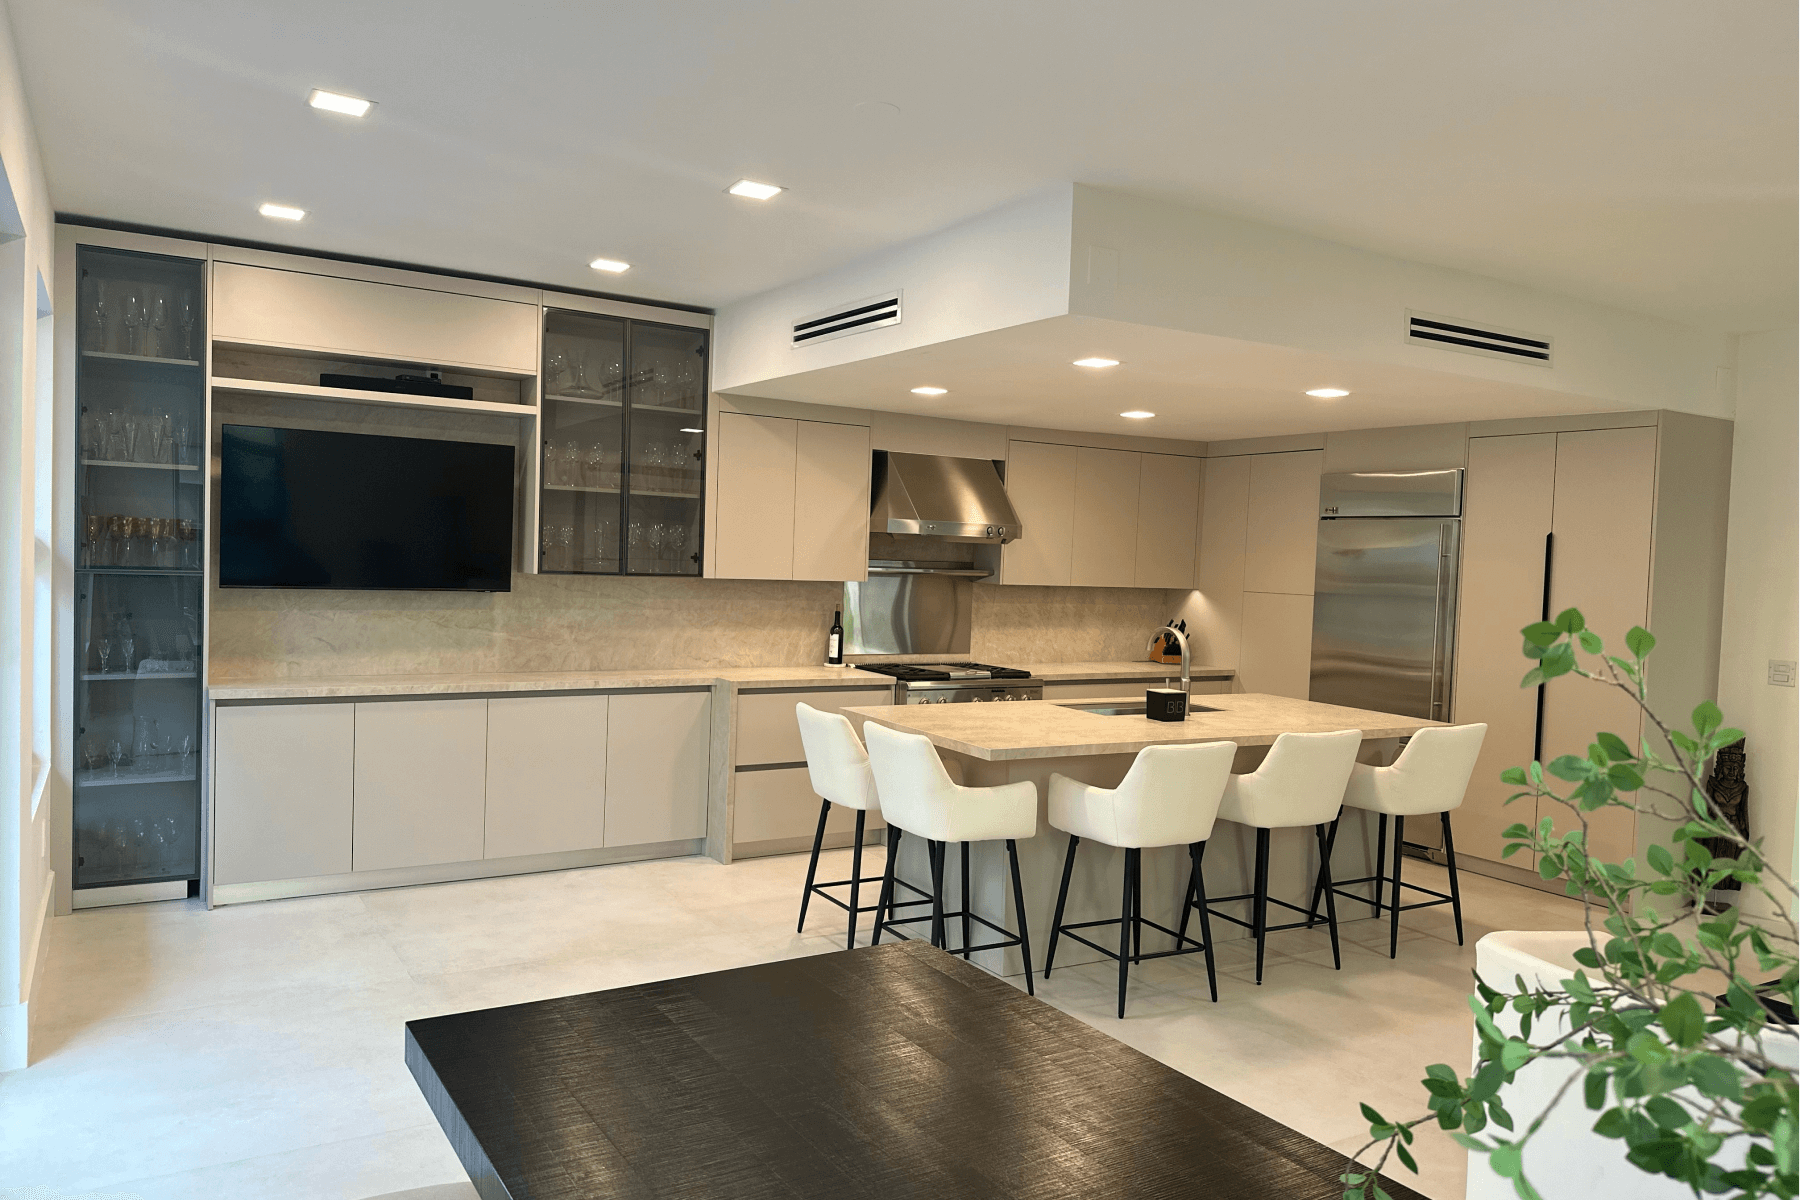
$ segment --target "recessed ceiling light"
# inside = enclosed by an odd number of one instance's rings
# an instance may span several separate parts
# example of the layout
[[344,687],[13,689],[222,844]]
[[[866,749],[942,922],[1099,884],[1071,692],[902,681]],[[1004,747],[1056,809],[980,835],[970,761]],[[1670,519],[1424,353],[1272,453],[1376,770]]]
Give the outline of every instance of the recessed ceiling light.
[[740,179],[728,188],[729,193],[737,196],[759,200],[766,200],[779,194],[785,189],[779,186],[745,179]]
[[947,394],[947,389],[940,387],[926,386],[911,388],[912,394],[926,396],[938,396]]
[[1120,365],[1118,360],[1101,357],[1088,357],[1074,361],[1073,365],[1091,368],[1106,368]]
[[1325,399],[1342,398],[1350,394],[1347,390],[1328,387],[1308,390],[1304,393],[1311,397]]
[[1142,410],[1132,410],[1119,413],[1121,417],[1132,419],[1145,419],[1152,418],[1156,416],[1154,412]]
[[353,117],[363,117],[373,105],[371,101],[331,92],[321,89],[314,89],[308,99],[309,105],[317,109],[334,112]]
[[604,258],[596,258],[588,264],[592,269],[615,274],[624,272],[630,268],[630,264],[623,261]]
[[265,217],[293,221],[301,220],[307,215],[306,210],[295,207],[271,203],[264,203],[259,206],[259,213]]

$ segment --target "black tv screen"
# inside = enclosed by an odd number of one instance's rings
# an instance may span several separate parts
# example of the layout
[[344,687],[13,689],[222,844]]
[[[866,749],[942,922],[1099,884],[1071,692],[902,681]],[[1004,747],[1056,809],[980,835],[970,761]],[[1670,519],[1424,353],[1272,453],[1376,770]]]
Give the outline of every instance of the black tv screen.
[[219,580],[222,587],[510,591],[513,520],[514,448],[505,445],[261,427],[225,425],[221,437]]

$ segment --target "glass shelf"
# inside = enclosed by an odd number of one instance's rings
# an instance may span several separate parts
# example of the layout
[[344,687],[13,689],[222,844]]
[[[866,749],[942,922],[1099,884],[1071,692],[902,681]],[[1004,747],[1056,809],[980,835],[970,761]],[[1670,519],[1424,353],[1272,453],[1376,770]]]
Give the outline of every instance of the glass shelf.
[[[73,882],[76,889],[198,878],[200,838],[201,684],[203,570],[170,564],[203,562],[206,544],[203,458],[206,433],[205,382],[201,353],[206,343],[203,262],[82,245],[77,248],[76,326],[75,540],[82,565],[76,568],[73,642],[74,724]],[[115,749],[122,763],[115,773],[110,760]],[[139,671],[145,662],[172,669]]]

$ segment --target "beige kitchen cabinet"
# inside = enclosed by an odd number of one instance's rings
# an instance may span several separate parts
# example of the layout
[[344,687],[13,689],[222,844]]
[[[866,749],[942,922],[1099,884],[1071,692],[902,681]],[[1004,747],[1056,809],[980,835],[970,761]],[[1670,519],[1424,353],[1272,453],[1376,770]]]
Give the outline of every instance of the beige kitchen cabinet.
[[710,746],[711,693],[707,692],[629,693],[610,696],[606,741],[605,847],[620,847],[700,838],[705,837]]
[[537,371],[539,307],[534,304],[221,261],[214,264],[211,335],[221,340],[329,352],[341,355],[532,375]]
[[606,845],[604,830],[609,696],[603,695],[498,697],[487,701],[485,842],[483,856],[489,859],[598,848]]
[[867,427],[735,413],[720,413],[715,426],[713,452],[717,461],[713,575],[721,578],[855,580],[867,578],[870,437]]
[[362,871],[473,861],[484,857],[487,703],[484,699],[424,699],[355,703],[355,784],[353,870]]
[[1236,671],[1242,692],[1275,694],[1305,700],[1310,694],[1310,679],[1313,596],[1282,593],[1247,592],[1243,594],[1242,647]]
[[792,579],[798,580],[859,581],[867,579],[869,536],[871,469],[870,430],[864,426],[798,420],[796,432],[796,464]]
[[1234,456],[1207,460],[1204,473],[1195,577],[1197,600],[1189,603],[1190,644],[1193,655],[1212,665],[1236,667],[1241,655],[1245,568],[1249,505],[1250,457]]
[[[1557,434],[1543,433],[1469,439],[1465,484],[1459,614],[1453,706],[1458,723],[1485,722],[1489,727],[1462,806],[1452,817],[1459,851],[1498,861],[1504,828],[1515,823],[1533,824],[1536,812],[1529,802],[1505,803],[1518,789],[1499,780],[1502,770],[1531,760],[1537,719],[1537,691],[1518,686],[1530,664],[1522,657],[1520,629],[1539,618],[1542,607],[1546,537],[1552,528]],[[1527,870],[1534,865],[1530,854],[1506,860]]]
[[221,706],[216,709],[212,796],[212,881],[219,885],[341,874],[351,871],[355,732],[354,705],[346,703]]
[[1204,460],[1184,456],[1144,453],[1141,457],[1134,584],[1140,588],[1191,589],[1195,584]]
[[1311,595],[1314,590],[1322,450],[1250,455],[1244,582],[1245,592]]
[[1135,585],[1142,454],[1081,446],[1077,453],[1070,581],[1073,585],[1110,587]]
[[1014,440],[1008,444],[1006,490],[1024,530],[1022,536],[1003,547],[1001,581],[1006,584],[1063,586],[1071,583],[1076,507],[1077,447]]
[[821,711],[835,713],[847,707],[891,705],[894,701],[894,689],[890,686],[805,692],[783,691],[759,692],[743,691],[737,696],[736,761],[738,767],[803,762],[805,757],[796,715],[796,704],[805,703]]
[[[740,771],[735,777],[734,823],[733,827],[734,857],[744,854],[791,852],[803,844],[809,848],[817,828],[821,799],[812,789],[808,770],[802,766],[773,769]],[[834,804],[826,821],[827,845],[849,845],[853,840],[856,811]],[[878,815],[865,819],[865,833],[883,827]]]

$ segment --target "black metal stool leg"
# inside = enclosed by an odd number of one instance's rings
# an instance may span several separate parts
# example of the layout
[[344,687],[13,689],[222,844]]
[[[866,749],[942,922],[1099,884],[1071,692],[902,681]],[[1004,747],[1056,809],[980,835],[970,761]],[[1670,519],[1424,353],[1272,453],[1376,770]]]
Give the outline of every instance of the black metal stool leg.
[[1136,856],[1133,875],[1133,964],[1141,962],[1142,906],[1141,850],[1131,851]]
[[[1325,884],[1317,882],[1308,909],[1308,929],[1313,928],[1318,918],[1318,907]],[[1330,822],[1322,853],[1325,861],[1329,862],[1334,849],[1340,817]]]
[[1441,814],[1443,837],[1447,861],[1452,905],[1458,945],[1464,944],[1464,935],[1460,902],[1460,895],[1450,813],[1447,811]]
[[1190,858],[1190,875],[1184,891],[1177,931],[1175,949],[1180,950],[1186,935],[1196,889],[1195,883],[1198,872],[1197,849],[1203,843],[1193,843],[1188,846]]
[[1379,819],[1378,844],[1375,859],[1375,875],[1373,899],[1371,903],[1371,915],[1377,917],[1381,915],[1381,901],[1383,893],[1383,880],[1386,868],[1386,846],[1389,817],[1385,814],[1380,814]]
[[961,844],[960,860],[961,912],[962,955],[966,961],[970,958],[970,947],[972,943],[972,930],[970,896],[970,843],[964,840]]
[[936,948],[944,949],[946,937],[943,904],[943,887],[945,843],[927,840],[933,886],[932,907],[931,944]]
[[856,816],[848,926],[847,949],[854,949],[857,922],[862,861],[866,816],[866,810],[859,809]]
[[878,945],[886,923],[891,917],[895,875],[895,867],[902,830],[890,823],[888,828],[886,861],[883,874],[883,882],[879,897],[871,945]]
[[[1321,863],[1318,887],[1324,892],[1330,937],[1334,960],[1334,969],[1341,970],[1341,958],[1335,909],[1334,892],[1331,875],[1330,853],[1325,824],[1320,824],[1315,830],[1321,853]],[[1312,923],[1309,918],[1309,928]]]
[[1046,979],[1051,972],[1058,939],[1060,935],[1066,903],[1079,837],[1071,835],[1066,853],[1060,888],[1053,918],[1053,926],[1047,951],[1044,973]]
[[1401,885],[1404,817],[1396,815],[1394,819],[1393,854],[1393,874],[1391,882],[1391,905],[1392,915],[1390,931],[1390,959],[1397,958],[1397,941],[1401,910]]
[[1263,979],[1270,841],[1270,830],[1258,828],[1253,905],[1253,924],[1256,943],[1256,982],[1259,986]]
[[1128,975],[1131,960],[1133,900],[1134,892],[1133,868],[1136,851],[1126,849],[1122,874],[1122,896],[1118,953],[1118,1018],[1123,1019],[1125,1010]]
[[1020,949],[1024,964],[1028,995],[1035,995],[1027,920],[1015,839],[1007,839],[1007,849],[1009,858]]
[[804,887],[797,925],[797,932],[803,932],[805,917],[813,891],[823,837],[831,804],[830,799],[822,799],[822,805],[816,831]]
[[1204,885],[1203,864],[1206,842],[1198,843],[1198,850],[1194,858],[1194,885],[1198,901],[1201,929],[1211,999],[1215,1004],[1218,999],[1213,943],[1211,932]]

